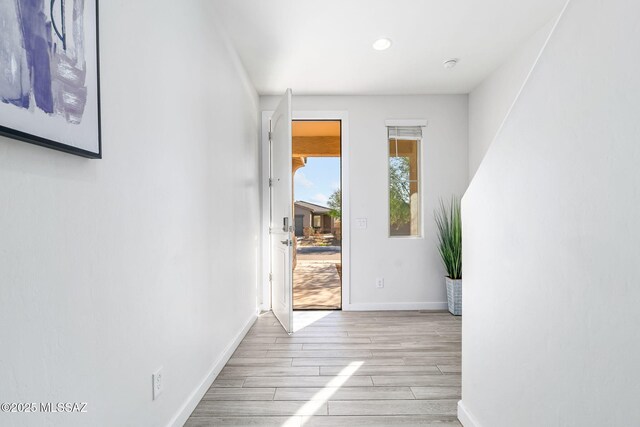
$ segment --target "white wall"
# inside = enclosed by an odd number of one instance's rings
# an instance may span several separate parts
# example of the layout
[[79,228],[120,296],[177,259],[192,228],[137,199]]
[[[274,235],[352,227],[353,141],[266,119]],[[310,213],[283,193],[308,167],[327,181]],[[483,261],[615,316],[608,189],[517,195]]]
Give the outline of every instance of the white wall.
[[[371,309],[446,308],[446,294],[444,284],[444,271],[437,252],[433,211],[440,197],[448,198],[453,194],[463,195],[467,184],[467,95],[433,96],[296,96],[294,90],[293,111],[349,111],[349,170],[351,225],[351,309]],[[422,182],[423,210],[425,230],[423,239],[389,239],[388,234],[388,185],[387,176],[388,158],[385,119],[428,119],[429,124],[424,133]],[[260,110],[273,110],[280,97],[260,97]],[[367,230],[355,229],[354,218],[368,218]],[[375,287],[376,277],[385,278],[385,286],[382,290]]]
[[640,109],[640,57],[638,53],[640,2],[583,0],[570,3],[511,113],[470,186],[463,200],[464,299],[461,415],[475,418],[477,426],[587,426],[640,425],[640,342],[638,338],[640,287],[640,222],[640,127],[637,116]]
[[[0,426],[166,426],[210,373],[233,339],[255,315],[259,224],[258,161],[258,98],[212,22],[207,0],[188,1],[101,1],[101,38],[104,160],[92,161],[0,137],[0,343],[0,402],[88,402],[87,414],[0,414]],[[165,393],[152,403],[151,373],[163,366]]]
[[509,57],[504,63],[493,72],[469,94],[469,179],[471,180],[475,174],[498,131],[526,80],[556,20],[555,17],[551,22],[541,28],[523,42]]

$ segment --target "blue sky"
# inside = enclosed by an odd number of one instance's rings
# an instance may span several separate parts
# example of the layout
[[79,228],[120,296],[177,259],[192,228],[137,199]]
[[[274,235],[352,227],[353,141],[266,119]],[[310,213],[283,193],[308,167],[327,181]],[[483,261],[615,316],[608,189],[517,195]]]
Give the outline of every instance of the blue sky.
[[340,187],[340,158],[325,157],[323,158],[308,158],[306,166],[302,168],[298,169],[294,177],[294,199],[315,203],[325,206],[329,197],[334,191]]

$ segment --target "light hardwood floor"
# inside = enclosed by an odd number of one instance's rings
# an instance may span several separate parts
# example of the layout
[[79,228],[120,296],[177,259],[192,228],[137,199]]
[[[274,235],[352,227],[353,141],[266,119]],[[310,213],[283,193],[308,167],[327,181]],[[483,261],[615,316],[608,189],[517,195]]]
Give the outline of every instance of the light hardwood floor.
[[261,315],[186,423],[187,427],[222,426],[439,426],[461,426],[456,417],[456,406],[460,396],[461,319],[442,312],[336,312],[316,313],[321,319],[288,336],[271,313]]

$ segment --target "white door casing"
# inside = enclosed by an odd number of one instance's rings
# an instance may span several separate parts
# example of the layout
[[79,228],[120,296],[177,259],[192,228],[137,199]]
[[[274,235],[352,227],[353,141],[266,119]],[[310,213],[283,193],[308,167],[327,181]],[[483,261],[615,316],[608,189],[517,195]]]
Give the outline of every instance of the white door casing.
[[[342,194],[342,277],[342,311],[356,310],[351,302],[350,281],[350,200],[350,174],[349,115],[347,111],[319,111],[292,111],[292,120],[340,120],[342,125],[341,133],[342,145],[341,156],[342,178],[341,182]],[[270,146],[268,135],[270,128],[270,119],[275,112],[266,109],[262,114],[262,154],[263,186],[262,224],[264,224],[262,238],[262,257],[263,273],[259,288],[260,292],[259,303],[263,311],[267,311],[273,307],[272,300],[271,283],[268,278],[271,271],[271,253],[270,236],[268,232],[271,211],[270,202],[270,190],[268,183],[270,176]]]

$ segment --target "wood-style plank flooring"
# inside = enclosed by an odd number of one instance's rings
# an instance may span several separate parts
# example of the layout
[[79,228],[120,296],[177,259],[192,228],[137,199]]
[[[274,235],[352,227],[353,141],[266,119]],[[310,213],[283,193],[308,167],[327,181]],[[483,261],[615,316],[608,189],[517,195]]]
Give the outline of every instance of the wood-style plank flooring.
[[436,426],[461,426],[456,417],[456,406],[460,396],[461,319],[442,312],[296,312],[294,318],[313,316],[319,319],[300,329],[291,336],[287,335],[271,313],[264,314],[256,322],[186,423],[187,427],[222,426]]

